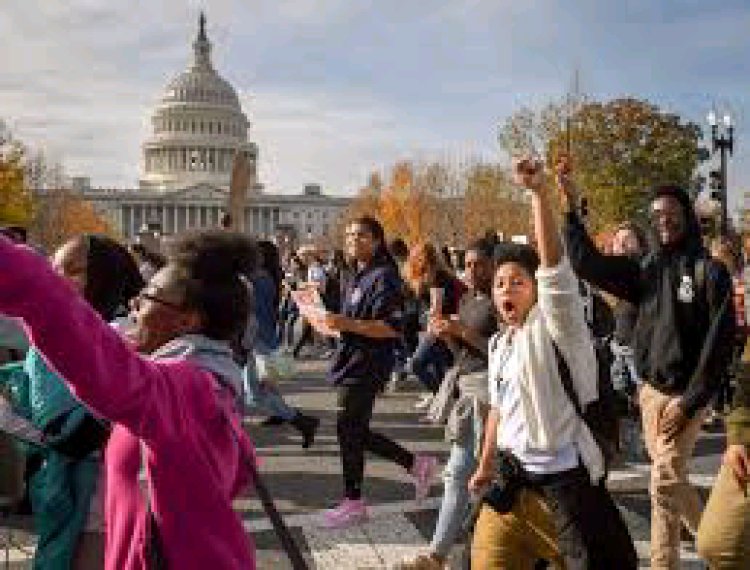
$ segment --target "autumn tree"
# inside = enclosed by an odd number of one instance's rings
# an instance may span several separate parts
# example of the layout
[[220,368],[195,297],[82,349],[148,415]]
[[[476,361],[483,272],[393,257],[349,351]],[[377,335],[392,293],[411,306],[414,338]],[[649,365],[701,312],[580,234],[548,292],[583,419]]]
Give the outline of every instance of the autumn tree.
[[366,186],[361,188],[342,220],[348,221],[358,216],[369,215],[380,220],[388,237],[393,238],[399,237],[411,242],[429,237],[429,231],[433,225],[432,216],[435,210],[435,198],[430,195],[425,180],[419,176],[413,163],[405,161],[394,164],[387,175],[387,182],[384,182],[379,173],[372,173]]
[[694,123],[682,120],[678,115],[666,112],[650,102],[631,98],[623,98],[605,102],[583,101],[574,109],[566,109],[563,103],[551,103],[537,113],[525,108],[510,117],[500,129],[499,142],[510,155],[535,147],[550,165],[561,153],[569,150],[574,162],[577,182],[588,200],[592,226],[597,230],[624,219],[641,217],[647,197],[644,191],[658,184],[672,183],[690,187],[699,159],[700,128]]
[[490,232],[500,232],[506,235],[528,234],[528,207],[521,194],[510,184],[508,176],[499,165],[478,163],[462,168],[439,162],[418,163],[403,161],[395,164],[388,172],[384,183],[380,177],[371,176],[367,186],[362,188],[341,220],[340,234],[343,240],[343,228],[346,222],[360,215],[372,215],[381,221],[389,239],[401,238],[410,244],[426,241],[439,245],[465,246],[468,241]]
[[110,221],[94,207],[92,203],[86,200],[78,193],[66,188],[58,188],[47,190],[38,194],[36,199],[37,203],[35,215],[31,228],[34,240],[48,251],[52,251],[71,238],[84,233],[92,233],[108,235],[114,238],[118,237]]
[[497,164],[475,164],[467,174],[467,187],[463,202],[463,219],[468,240],[480,237],[489,233],[501,233],[507,238],[514,235],[528,235],[530,227],[530,212],[527,202],[517,188],[513,186],[506,171]]
[[14,140],[0,120],[0,225],[27,225],[33,213],[31,194],[26,183],[24,161],[26,154],[26,150],[20,142]]
[[371,216],[379,219],[380,215],[380,193],[382,190],[382,177],[378,172],[374,171],[368,176],[368,183],[359,190],[350,203],[346,211],[342,215],[338,217],[330,231],[329,236],[331,243],[334,247],[339,247],[343,244],[345,228],[349,221],[362,216]]

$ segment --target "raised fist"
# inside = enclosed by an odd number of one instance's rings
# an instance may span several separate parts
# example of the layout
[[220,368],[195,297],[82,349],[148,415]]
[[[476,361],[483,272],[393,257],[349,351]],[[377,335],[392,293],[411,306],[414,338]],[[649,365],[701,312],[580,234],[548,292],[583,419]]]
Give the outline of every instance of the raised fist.
[[544,167],[541,161],[533,157],[527,155],[522,157],[514,157],[512,170],[514,183],[535,193],[540,191],[544,184]]

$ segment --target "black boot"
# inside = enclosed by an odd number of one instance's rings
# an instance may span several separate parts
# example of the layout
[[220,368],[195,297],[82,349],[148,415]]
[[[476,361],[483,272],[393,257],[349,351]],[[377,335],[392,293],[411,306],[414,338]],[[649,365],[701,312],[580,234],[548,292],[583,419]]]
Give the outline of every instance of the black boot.
[[260,425],[264,427],[268,427],[281,425],[287,422],[283,417],[277,416],[272,415],[267,417],[266,419],[262,421]]
[[299,431],[303,439],[302,446],[305,450],[313,444],[316,432],[318,428],[320,421],[318,418],[312,416],[308,416],[300,412],[298,412],[294,419],[289,422],[292,425]]

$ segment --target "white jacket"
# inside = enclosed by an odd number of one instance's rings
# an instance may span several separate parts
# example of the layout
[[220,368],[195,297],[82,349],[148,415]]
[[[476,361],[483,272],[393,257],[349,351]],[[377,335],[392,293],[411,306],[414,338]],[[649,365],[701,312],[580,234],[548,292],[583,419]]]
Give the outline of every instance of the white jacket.
[[[597,378],[597,362],[591,335],[585,319],[583,300],[580,293],[579,284],[565,256],[557,267],[539,269],[536,274],[538,301],[529,314],[521,329],[514,331],[512,341],[517,347],[522,362],[520,383],[522,408],[531,444],[536,450],[553,452],[570,443],[574,443],[594,484],[604,475],[604,458],[591,432],[577,414],[564,389],[559,373],[553,339],[569,366],[574,387],[583,407],[598,397]],[[490,340],[489,371],[490,387],[497,379],[502,363],[497,350],[492,349],[505,344],[508,331],[497,335]]]

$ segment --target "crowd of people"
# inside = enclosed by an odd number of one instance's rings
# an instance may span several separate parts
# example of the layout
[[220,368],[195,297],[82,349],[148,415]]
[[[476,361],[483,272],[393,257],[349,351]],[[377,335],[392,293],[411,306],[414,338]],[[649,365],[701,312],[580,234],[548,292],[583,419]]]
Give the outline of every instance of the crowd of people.
[[[534,245],[503,242],[492,235],[478,236],[461,251],[388,238],[376,218],[362,216],[347,223],[343,246],[326,257],[312,248],[282,258],[275,244],[234,233],[227,217],[219,228],[170,237],[160,254],[95,235],[77,236],[48,257],[27,246],[23,230],[7,227],[0,236],[0,343],[6,351],[0,382],[13,410],[43,432],[43,445],[24,447],[26,495],[39,538],[33,566],[38,569],[87,568],[255,568],[254,547],[231,503],[254,479],[256,455],[242,419],[247,413],[266,415],[265,425],[288,424],[299,433],[302,448],[313,447],[320,420],[288,404],[272,379],[293,374],[294,362],[311,349],[328,361],[327,379],[336,397],[336,429],[341,461],[341,502],[320,514],[319,525],[336,530],[368,519],[366,453],[394,462],[410,474],[417,502],[426,498],[441,466],[437,456],[411,451],[370,427],[376,399],[416,378],[425,394],[416,405],[431,421],[445,426],[447,461],[442,469],[444,488],[436,525],[428,551],[397,566],[403,570],[446,569],[452,547],[468,535],[471,569],[636,569],[639,563],[633,540],[605,482],[619,461],[650,460],[651,568],[678,570],[683,526],[694,537],[698,554],[714,569],[750,568],[750,400],[741,255],[726,236],[707,246],[687,191],[674,185],[653,189],[647,226],[623,219],[604,248],[590,237],[569,161],[562,157],[551,174],[531,157],[514,160],[513,180],[530,194]],[[726,422],[727,449],[706,507],[689,482],[688,468],[701,428],[716,417]]]

